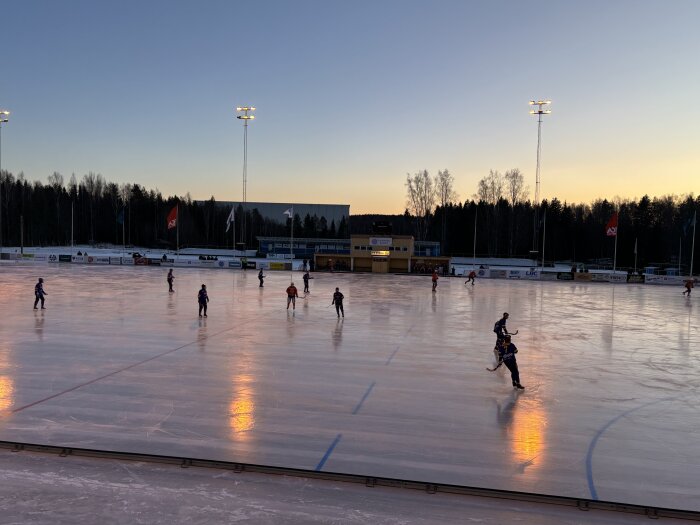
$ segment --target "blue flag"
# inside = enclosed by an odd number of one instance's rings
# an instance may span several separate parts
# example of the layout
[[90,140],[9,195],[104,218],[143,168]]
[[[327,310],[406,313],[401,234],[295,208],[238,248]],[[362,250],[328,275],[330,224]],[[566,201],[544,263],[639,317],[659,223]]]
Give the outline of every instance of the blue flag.
[[124,222],[124,208],[122,208],[117,215],[117,223],[119,224],[123,224]]

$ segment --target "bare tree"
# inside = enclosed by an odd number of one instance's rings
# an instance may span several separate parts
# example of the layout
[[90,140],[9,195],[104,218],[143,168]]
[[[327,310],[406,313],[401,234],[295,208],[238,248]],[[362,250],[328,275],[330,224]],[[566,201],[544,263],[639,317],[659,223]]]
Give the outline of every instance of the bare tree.
[[458,194],[454,189],[454,179],[447,169],[439,171],[435,178],[435,189],[438,202],[442,210],[442,226],[441,239],[443,246],[443,250],[445,250],[447,221],[447,213],[446,209],[447,205],[456,202],[458,198]]
[[491,255],[498,253],[498,236],[499,210],[498,203],[503,198],[504,180],[503,176],[499,171],[490,170],[489,175],[481,179],[478,184],[477,194],[474,196],[476,200],[490,205],[490,210],[486,217],[486,229],[488,241],[488,248]]
[[517,167],[505,172],[504,176],[507,198],[513,208],[518,204],[526,200],[529,190],[524,181],[524,176]]
[[489,175],[481,179],[478,184],[477,194],[474,196],[478,200],[495,206],[502,197],[503,199],[504,180],[503,176],[499,171],[490,170]]
[[424,240],[427,234],[428,217],[432,212],[435,205],[436,195],[433,180],[430,176],[427,170],[417,172],[412,178],[408,173],[406,178],[407,198],[407,208],[410,214],[416,217],[417,225],[417,235],[419,240]]
[[514,252],[514,240],[516,236],[516,230],[518,222],[516,219],[516,206],[527,198],[528,189],[525,185],[524,176],[519,169],[515,168],[505,172],[504,176],[505,180],[507,198],[511,206],[510,215],[509,240],[509,256],[513,256]]

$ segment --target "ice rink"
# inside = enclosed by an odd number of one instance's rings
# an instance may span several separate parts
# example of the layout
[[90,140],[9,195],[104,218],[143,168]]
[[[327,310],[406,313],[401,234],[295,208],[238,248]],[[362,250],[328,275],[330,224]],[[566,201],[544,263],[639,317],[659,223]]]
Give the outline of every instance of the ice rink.
[[[131,267],[97,267],[57,264],[42,266],[0,265],[0,440],[204,458],[515,490],[700,511],[700,420],[697,416],[699,373],[698,297],[684,298],[679,287],[482,280],[472,287],[459,278],[441,278],[436,294],[431,292],[430,277],[350,274],[313,274],[311,294],[298,300],[295,312],[285,310],[289,273],[271,271],[260,289],[256,271],[175,269],[175,293],[168,294],[165,268]],[[507,311],[514,336],[524,392],[514,392],[504,366],[491,374],[494,323]],[[32,310],[34,284],[40,275],[46,280],[47,310]],[[195,295],[203,282],[210,294],[209,318],[199,320]],[[345,318],[339,321],[329,302],[336,285],[345,294]],[[301,273],[294,273],[297,288],[304,289]]]

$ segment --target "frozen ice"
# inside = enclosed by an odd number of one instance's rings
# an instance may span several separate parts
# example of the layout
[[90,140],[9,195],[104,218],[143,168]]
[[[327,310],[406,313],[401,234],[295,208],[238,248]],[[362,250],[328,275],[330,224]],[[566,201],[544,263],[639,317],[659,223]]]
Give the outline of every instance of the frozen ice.
[[[589,283],[482,280],[465,287],[463,278],[442,278],[433,294],[429,276],[410,276],[315,273],[310,294],[298,300],[296,310],[286,310],[285,290],[292,277],[299,286],[302,274],[269,271],[264,288],[258,288],[257,272],[175,268],[175,293],[168,294],[165,267],[97,267],[53,264],[28,266],[0,265],[0,440],[204,458],[517,490],[693,510],[700,510],[700,447],[697,405],[699,387],[697,297],[683,298],[680,288]],[[491,374],[494,323],[506,310],[517,347],[523,393],[514,392],[504,366]],[[46,310],[32,310],[34,284],[39,276],[45,278]],[[208,318],[197,318],[197,290],[206,283],[211,301]],[[345,296],[345,318],[338,320],[330,302],[336,285]]]

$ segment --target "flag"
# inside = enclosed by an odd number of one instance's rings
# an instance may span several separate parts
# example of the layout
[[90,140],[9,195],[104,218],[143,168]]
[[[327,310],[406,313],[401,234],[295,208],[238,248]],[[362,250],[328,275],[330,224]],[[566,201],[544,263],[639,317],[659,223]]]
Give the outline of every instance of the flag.
[[169,230],[176,227],[177,225],[178,211],[178,205],[175,205],[170,212],[167,217],[167,226],[168,230]]
[[284,211],[283,214],[287,215],[289,218],[293,218],[293,207]]
[[683,236],[687,235],[687,231],[689,227],[694,226],[695,226],[696,220],[696,211],[693,218],[689,218],[684,224],[682,228],[683,230]]
[[617,236],[618,222],[618,214],[616,211],[611,218],[606,226],[606,235],[615,237]]
[[122,208],[117,215],[117,224],[124,224],[124,208]]
[[226,224],[226,232],[228,232],[230,228],[231,224],[235,222],[235,218],[234,211],[235,207],[232,207],[231,211],[227,219]]
[[634,254],[637,255],[638,251],[637,250],[637,238],[635,238]]

